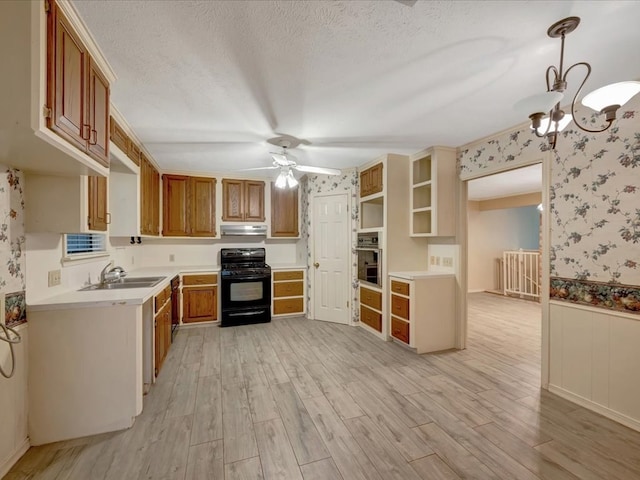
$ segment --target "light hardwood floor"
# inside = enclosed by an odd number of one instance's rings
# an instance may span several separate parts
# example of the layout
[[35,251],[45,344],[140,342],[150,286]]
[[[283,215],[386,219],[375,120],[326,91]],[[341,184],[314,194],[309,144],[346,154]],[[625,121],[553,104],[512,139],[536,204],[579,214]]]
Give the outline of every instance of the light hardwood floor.
[[418,356],[393,343],[382,342],[361,329],[296,318],[278,319],[269,324],[224,329],[209,326],[181,330],[176,338],[156,385],[145,398],[144,412],[129,430],[31,448],[5,479],[139,480],[260,479],[346,480],[479,479],[600,479],[625,480],[640,479],[640,434],[540,389],[540,306],[535,303],[488,294],[471,294],[468,350]]

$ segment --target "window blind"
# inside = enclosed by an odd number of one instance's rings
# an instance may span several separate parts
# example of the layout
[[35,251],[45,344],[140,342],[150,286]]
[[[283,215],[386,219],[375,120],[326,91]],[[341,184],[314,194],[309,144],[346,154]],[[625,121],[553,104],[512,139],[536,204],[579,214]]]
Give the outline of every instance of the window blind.
[[89,233],[87,234],[65,234],[65,253],[67,256],[101,252],[106,252],[106,234],[97,234]]

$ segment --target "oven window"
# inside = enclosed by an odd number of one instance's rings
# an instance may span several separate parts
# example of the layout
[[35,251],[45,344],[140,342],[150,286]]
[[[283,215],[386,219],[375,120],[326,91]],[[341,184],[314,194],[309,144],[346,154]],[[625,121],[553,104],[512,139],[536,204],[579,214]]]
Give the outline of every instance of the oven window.
[[232,283],[230,286],[230,301],[233,302],[254,301],[263,299],[263,281],[252,282]]

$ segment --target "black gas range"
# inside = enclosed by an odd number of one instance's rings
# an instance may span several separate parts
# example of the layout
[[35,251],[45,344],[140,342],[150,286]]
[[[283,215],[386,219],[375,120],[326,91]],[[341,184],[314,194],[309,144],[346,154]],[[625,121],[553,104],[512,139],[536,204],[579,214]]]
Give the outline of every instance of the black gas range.
[[220,252],[221,276],[221,327],[271,322],[271,268],[266,263],[266,253],[264,248],[223,248]]

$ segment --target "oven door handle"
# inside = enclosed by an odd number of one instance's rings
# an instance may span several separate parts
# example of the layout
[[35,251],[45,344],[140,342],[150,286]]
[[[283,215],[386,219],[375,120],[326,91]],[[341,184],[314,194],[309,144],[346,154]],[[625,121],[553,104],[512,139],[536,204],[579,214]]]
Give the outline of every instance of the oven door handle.
[[358,247],[354,250],[359,251],[363,251],[380,252],[381,250],[382,249],[374,248],[360,248]]
[[265,311],[265,309],[261,309],[263,310],[246,312],[234,313],[228,313],[229,318],[230,317],[247,316],[259,315],[263,314]]
[[265,280],[270,278],[270,275],[257,275],[253,276],[238,276],[226,277],[222,276],[223,280],[232,281],[239,280],[243,281],[244,280]]

